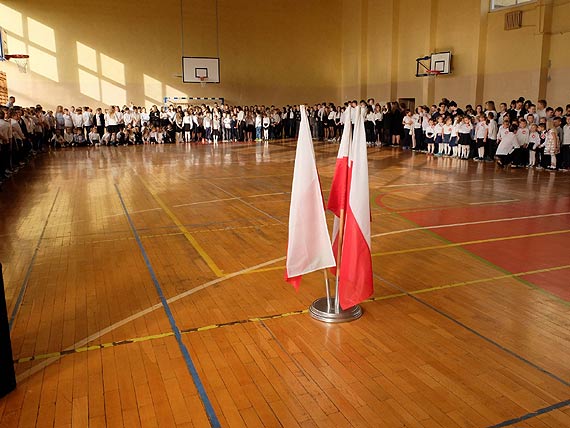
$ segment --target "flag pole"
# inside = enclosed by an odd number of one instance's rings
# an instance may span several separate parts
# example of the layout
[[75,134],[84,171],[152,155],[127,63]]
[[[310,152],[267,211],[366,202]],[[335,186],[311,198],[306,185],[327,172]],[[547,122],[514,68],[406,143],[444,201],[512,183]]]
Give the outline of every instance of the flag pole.
[[335,313],[340,313],[339,288],[339,284],[340,270],[342,254],[342,248],[344,233],[345,213],[345,209],[341,208],[340,212],[339,225],[338,237],[337,264],[336,272],[335,289]]
[[331,310],[330,303],[330,287],[329,280],[327,272],[327,268],[323,269],[323,272],[325,280],[326,292],[327,308],[327,312],[329,312],[329,314]]

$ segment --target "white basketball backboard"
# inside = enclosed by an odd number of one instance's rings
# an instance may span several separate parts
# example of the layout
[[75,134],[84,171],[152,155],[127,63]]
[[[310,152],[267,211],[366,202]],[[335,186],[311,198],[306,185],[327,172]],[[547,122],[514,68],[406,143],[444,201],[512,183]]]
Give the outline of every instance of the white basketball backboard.
[[203,79],[204,79],[206,83],[220,83],[220,79],[219,58],[201,57],[182,57],[183,83],[202,83]]
[[8,53],[7,38],[6,30],[4,28],[0,27],[0,61],[4,61],[5,59],[5,55],[9,54]]
[[439,53],[435,53],[431,54],[431,70],[437,71],[441,74],[450,74],[451,70],[451,52],[441,52]]

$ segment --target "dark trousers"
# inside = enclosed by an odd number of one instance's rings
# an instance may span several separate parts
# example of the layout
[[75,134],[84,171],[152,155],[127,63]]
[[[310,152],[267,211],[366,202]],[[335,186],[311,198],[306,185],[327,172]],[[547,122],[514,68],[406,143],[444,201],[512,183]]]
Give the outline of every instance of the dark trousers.
[[570,145],[561,145],[561,162],[560,167],[563,169],[570,169]]
[[237,132],[237,137],[238,141],[244,141],[245,127],[245,122],[241,121],[242,122],[238,123]]

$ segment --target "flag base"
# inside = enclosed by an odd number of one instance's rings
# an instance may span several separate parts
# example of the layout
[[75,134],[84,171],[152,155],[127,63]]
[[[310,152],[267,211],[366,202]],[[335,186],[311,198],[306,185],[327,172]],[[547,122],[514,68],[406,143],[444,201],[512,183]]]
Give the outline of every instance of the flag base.
[[340,310],[339,313],[335,313],[335,302],[334,298],[329,298],[329,304],[327,304],[327,299],[325,296],[314,301],[309,308],[309,312],[312,318],[322,322],[331,323],[349,322],[357,319],[362,316],[362,309],[359,304],[346,310]]

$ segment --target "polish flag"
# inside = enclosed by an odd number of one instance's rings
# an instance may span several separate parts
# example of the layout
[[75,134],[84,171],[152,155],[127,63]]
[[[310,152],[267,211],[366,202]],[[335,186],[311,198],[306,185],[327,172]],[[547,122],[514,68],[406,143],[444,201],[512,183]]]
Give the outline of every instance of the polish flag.
[[298,289],[302,275],[321,269],[335,266],[335,261],[332,249],[326,221],[324,202],[316,164],[311,134],[306,113],[305,106],[301,106],[301,120],[297,145],[292,187],[289,221],[288,242],[285,279]]
[[[349,106],[345,111],[345,121],[342,135],[336,162],[335,170],[328,201],[327,208],[334,213],[333,234],[333,252],[338,263],[338,244],[341,210],[346,210],[346,206],[348,193],[348,157],[352,139],[351,122],[351,114],[352,108]],[[336,276],[336,266],[330,270]]]
[[371,251],[369,191],[367,150],[364,123],[360,108],[358,108],[356,116],[354,134],[348,157],[348,192],[340,268],[339,285],[339,295],[340,305],[343,309],[347,309],[370,297],[373,293],[373,281]]

